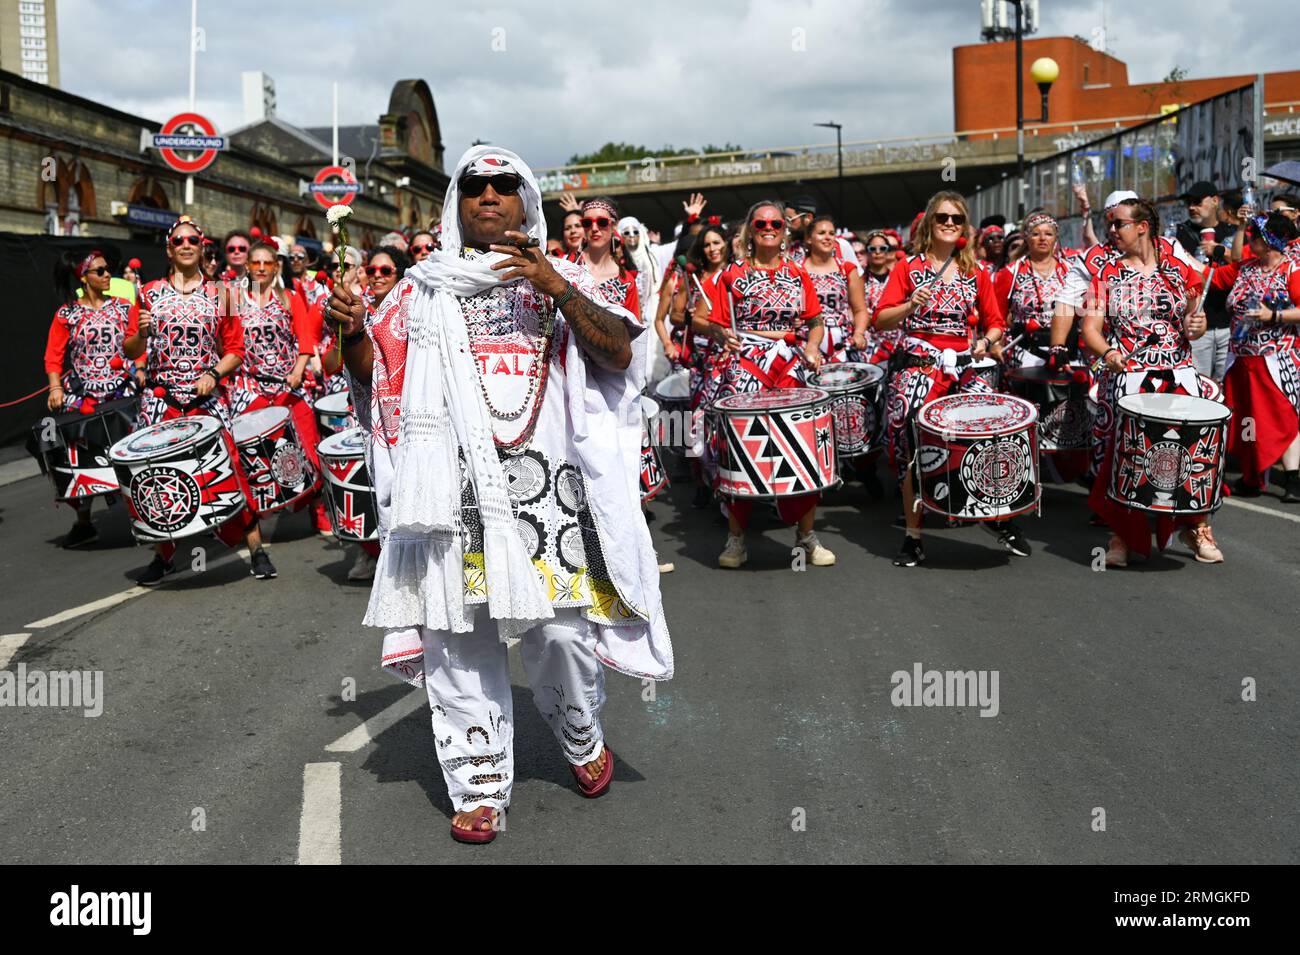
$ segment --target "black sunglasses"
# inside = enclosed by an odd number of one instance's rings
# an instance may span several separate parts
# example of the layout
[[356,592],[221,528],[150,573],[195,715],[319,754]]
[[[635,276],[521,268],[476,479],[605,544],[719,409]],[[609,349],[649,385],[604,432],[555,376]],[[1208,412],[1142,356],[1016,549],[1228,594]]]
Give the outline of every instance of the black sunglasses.
[[110,273],[110,269],[107,267],[88,268],[83,274],[93,274],[97,276],[102,276]]
[[502,196],[515,195],[519,190],[523,182],[519,175],[512,173],[501,173],[490,176],[472,175],[461,178],[459,182],[459,189],[463,195],[471,197],[480,197],[485,191],[490,184],[496,194]]

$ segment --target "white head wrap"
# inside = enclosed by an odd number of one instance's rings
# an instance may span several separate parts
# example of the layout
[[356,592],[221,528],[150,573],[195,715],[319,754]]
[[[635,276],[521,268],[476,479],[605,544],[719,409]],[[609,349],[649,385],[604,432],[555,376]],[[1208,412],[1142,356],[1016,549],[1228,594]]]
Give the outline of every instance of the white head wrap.
[[522,231],[538,239],[539,246],[544,249],[546,245],[547,233],[539,185],[530,168],[516,153],[496,146],[481,145],[471,147],[462,155],[452,175],[443,206],[441,241],[442,251],[458,256],[463,246],[459,212],[460,193],[459,182],[464,175],[489,175],[511,171],[520,176],[523,181],[520,192],[524,202],[525,216]]

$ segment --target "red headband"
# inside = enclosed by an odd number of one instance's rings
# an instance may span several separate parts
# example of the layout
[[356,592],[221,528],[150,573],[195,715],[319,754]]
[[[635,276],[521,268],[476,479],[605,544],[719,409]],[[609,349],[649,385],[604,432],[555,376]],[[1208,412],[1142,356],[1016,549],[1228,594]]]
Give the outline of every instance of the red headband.
[[83,278],[85,274],[89,269],[91,264],[95,258],[103,256],[103,252],[97,249],[90,252],[81,262],[77,267],[76,272],[77,279]]

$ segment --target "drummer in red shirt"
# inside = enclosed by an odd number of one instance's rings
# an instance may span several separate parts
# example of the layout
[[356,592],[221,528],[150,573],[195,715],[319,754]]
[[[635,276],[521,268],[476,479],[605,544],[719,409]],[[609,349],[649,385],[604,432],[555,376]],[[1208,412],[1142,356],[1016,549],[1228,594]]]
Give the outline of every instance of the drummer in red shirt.
[[[88,414],[99,402],[126,397],[133,389],[132,366],[124,361],[123,342],[136,314],[136,304],[108,294],[111,277],[103,252],[97,250],[62,261],[57,278],[66,302],[55,313],[49,332],[43,364],[50,382],[47,407],[53,413],[80,411]],[[80,547],[97,539],[97,533],[91,521],[91,496],[76,501],[77,520],[61,544],[65,548]]]
[[[786,221],[775,202],[761,202],[751,208],[739,234],[744,260],[725,269],[717,285],[716,302],[711,318],[718,330],[713,333],[728,357],[718,363],[718,397],[801,385],[804,369],[816,370],[822,364],[821,347],[823,331],[820,302],[809,274],[786,256]],[[819,494],[808,494],[776,500],[781,520],[797,525],[796,546],[804,551],[808,562],[816,566],[834,565],[836,556],[821,544],[813,528]],[[748,560],[744,534],[754,505],[749,499],[724,502],[730,533],[718,565],[736,569]],[[801,325],[808,328],[807,341],[800,350],[795,344]]]
[[[143,286],[138,321],[129,328],[123,351],[132,361],[145,354],[148,385],[142,392],[138,428],[190,414],[215,416],[229,430],[233,418],[221,382],[240,366],[245,351],[235,298],[237,290],[207,279],[200,270],[203,233],[193,218],[182,214],[167,233],[168,276]],[[275,577],[277,572],[264,551],[256,514],[249,507],[217,529],[216,535],[229,546],[236,546],[242,538],[252,557],[250,574],[263,580]],[[172,560],[175,544],[155,544],[156,556],[136,583],[154,587],[175,570]],[[231,443],[232,463],[248,501],[254,499]]]
[[[902,489],[906,535],[894,565],[915,566],[925,559],[921,538],[921,514],[917,505],[911,463],[914,453],[913,418],[924,404],[954,391],[989,392],[989,384],[971,371],[970,362],[984,357],[1005,335],[1005,320],[988,271],[979,267],[970,243],[957,251],[957,243],[970,220],[962,195],[944,190],[931,197],[916,231],[916,253],[900,262],[891,274],[874,317],[874,326],[885,331],[901,325],[903,336],[891,359],[886,418],[888,444]],[[1017,525],[1009,520],[982,523],[1013,555],[1028,556],[1032,549]],[[978,334],[972,347],[970,339],[972,325]]]
[[[1160,217],[1150,201],[1127,197],[1105,212],[1109,244],[1094,246],[1072,268],[1086,274],[1086,287],[1070,276],[1058,298],[1052,338],[1059,343],[1077,315],[1082,315],[1082,340],[1102,361],[1104,367],[1098,379],[1098,410],[1094,425],[1094,452],[1099,452],[1090,505],[1112,530],[1105,559],[1106,567],[1125,567],[1132,552],[1150,555],[1152,533],[1145,512],[1123,506],[1108,497],[1119,398],[1140,393],[1176,393],[1212,398],[1219,387],[1197,373],[1189,342],[1206,333],[1205,311],[1196,309],[1204,281],[1195,269],[1173,254],[1171,246],[1159,235]],[[1156,519],[1157,545],[1163,550],[1177,525],[1181,527],[1180,539],[1201,563],[1221,563],[1224,559],[1206,518],[1188,515],[1176,518],[1161,516]]]
[[[289,409],[297,436],[308,459],[319,475],[321,468],[316,449],[320,439],[315,416],[304,387],[304,376],[309,359],[318,346],[316,335],[321,323],[319,312],[313,314],[300,296],[288,292],[276,282],[280,269],[276,247],[260,239],[253,244],[248,255],[250,290],[239,308],[244,346],[243,362],[229,378],[227,397],[233,416],[268,407],[282,406]],[[314,501],[314,521],[317,528],[329,526],[329,519],[319,495],[302,502]]]
[[1282,502],[1300,504],[1300,307],[1300,259],[1289,255],[1300,236],[1296,223],[1280,211],[1247,219],[1245,230],[1250,257],[1215,269],[1211,282],[1217,288],[1229,290],[1226,303],[1232,321],[1227,372],[1224,380],[1225,400],[1235,413],[1230,425],[1228,449],[1241,467],[1242,479],[1233,486],[1233,493],[1245,497],[1260,496],[1273,465],[1282,465]]

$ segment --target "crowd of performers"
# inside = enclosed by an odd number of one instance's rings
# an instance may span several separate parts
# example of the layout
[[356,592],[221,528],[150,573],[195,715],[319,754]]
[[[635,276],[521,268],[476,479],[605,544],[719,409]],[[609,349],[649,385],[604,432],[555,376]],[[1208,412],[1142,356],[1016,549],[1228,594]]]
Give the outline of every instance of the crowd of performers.
[[[266,510],[308,510],[315,530],[326,537],[336,532],[321,493],[320,435],[314,406],[328,395],[347,397],[348,386],[333,328],[323,321],[323,307],[339,270],[337,256],[323,256],[314,264],[303,246],[238,230],[227,234],[219,247],[193,218],[181,215],[165,235],[168,273],[149,282],[143,279],[139,260],[129,260],[121,280],[111,276],[107,258],[101,251],[64,258],[55,279],[64,300],[52,320],[45,356],[49,410],[80,434],[85,419],[128,402],[130,427],[137,430],[187,416],[216,418],[227,433],[231,477],[239,486],[245,505],[211,531],[227,545],[248,547],[251,574],[261,580],[278,576],[262,542],[259,515]],[[291,439],[300,456],[280,456],[275,479],[291,464],[303,470],[300,492],[287,501],[256,491],[246,472],[252,460],[233,441],[236,418],[267,408],[285,408],[292,422]],[[419,232],[409,238],[394,232],[372,250],[345,248],[343,280],[362,290],[372,312],[412,263],[428,256],[438,245],[434,232]],[[90,484],[61,488],[60,497],[76,511],[76,522],[63,540],[63,547],[83,547],[99,537],[92,520],[92,502],[98,497],[111,504],[121,495]],[[176,570],[173,541],[154,543],[155,557],[136,582],[153,587]],[[370,580],[379,546],[361,540],[348,579]],[[177,506],[164,492],[148,497],[161,508]],[[113,436],[116,417],[106,421],[105,429]]]
[[[878,463],[892,466],[900,491],[904,537],[895,564],[911,567],[925,559],[915,481],[917,410],[943,395],[994,392],[999,378],[987,368],[1066,370],[1090,392],[1091,441],[1076,453],[1053,455],[1049,476],[1091,484],[1094,521],[1110,528],[1107,564],[1124,567],[1132,553],[1150,554],[1152,538],[1147,517],[1106,495],[1117,399],[1136,393],[1187,393],[1227,402],[1234,412],[1227,448],[1243,474],[1231,493],[1255,497],[1278,467],[1283,502],[1300,502],[1300,321],[1296,198],[1279,196],[1267,213],[1229,207],[1203,182],[1186,196],[1190,219],[1163,229],[1154,206],[1132,194],[1113,193],[1102,212],[1100,238],[1085,205],[1085,249],[1063,248],[1053,216],[1035,209],[1015,228],[997,216],[975,228],[958,193],[938,192],[913,221],[906,240],[892,228],[850,234],[806,198],[758,203],[736,224],[703,215],[708,200],[692,194],[675,240],[666,243],[607,198],[565,201],[560,234],[546,251],[583,269],[605,299],[642,318],[655,337],[647,374],[652,385],[674,369],[687,369],[691,423],[684,433],[700,508],[718,500],[729,525],[719,565],[733,569],[747,562],[745,535],[755,502],[718,491],[718,434],[708,426],[710,408],[727,396],[798,387],[836,363],[867,363],[882,369],[880,441],[863,455],[841,463],[843,474],[882,497]],[[136,428],[192,413],[214,416],[229,430],[236,416],[267,407],[288,408],[307,462],[319,474],[316,400],[348,392],[339,343],[323,309],[338,274],[336,256],[310,264],[307,249],[235,230],[217,244],[184,216],[167,232],[168,275],[143,283],[134,259],[123,274],[135,294],[118,298],[105,256],[97,252],[66,262],[60,282],[66,301],[52,322],[46,356],[50,411],[89,413],[99,404],[132,396],[137,402]],[[412,264],[438,250],[440,227],[409,236],[393,233],[373,250],[345,249],[345,282],[364,291],[371,315]],[[234,468],[249,504],[216,532],[224,542],[247,545],[254,577],[276,576],[260,538],[258,502],[234,453]],[[819,493],[777,496],[774,508],[814,567],[836,562],[814,530]],[[1201,562],[1224,559],[1207,520],[1156,520],[1155,543],[1162,548],[1175,531]],[[1028,557],[1032,549],[1016,520],[979,522],[1011,553]],[[87,496],[69,500],[78,516],[63,546],[83,546],[97,538]],[[173,545],[164,541],[138,582],[152,586],[174,571]],[[294,500],[292,510],[307,508],[319,533],[333,532],[319,491]],[[379,546],[362,541],[349,579],[370,580]],[[1208,357],[1199,371],[1193,342],[1221,334],[1227,360]],[[1241,228],[1200,230],[1211,202]]]
[[[819,384],[825,369],[838,363],[870,363],[883,371],[881,447],[841,464],[844,477],[859,479],[878,498],[877,458],[893,466],[900,490],[904,536],[895,565],[914,566],[925,559],[916,487],[916,417],[922,406],[949,394],[995,394],[1003,373],[1037,382],[1031,397],[1068,393],[1086,421],[1082,444],[1051,455],[1048,477],[1090,485],[1094,523],[1108,527],[1106,565],[1125,567],[1131,555],[1166,547],[1175,532],[1200,563],[1224,560],[1207,516],[1152,518],[1107,495],[1119,399],[1136,394],[1187,394],[1226,403],[1233,411],[1225,448],[1244,474],[1228,493],[1258,496],[1276,467],[1284,503],[1300,503],[1300,284],[1296,197],[1280,195],[1266,212],[1243,207],[1240,199],[1200,182],[1184,197],[1193,227],[1204,223],[1210,196],[1222,211],[1217,229],[1164,225],[1152,203],[1125,191],[1107,197],[1097,235],[1084,190],[1076,190],[1085,215],[1085,249],[1064,248],[1053,216],[1034,209],[1009,233],[1000,217],[974,227],[959,193],[937,192],[913,221],[906,243],[893,229],[848,235],[808,200],[759,202],[733,226],[702,217],[703,198],[691,196],[684,236],[663,255],[653,322],[668,363],[689,369],[690,401],[698,425],[727,396]],[[746,562],[745,530],[755,501],[729,496],[717,470],[719,430],[707,426],[691,430],[697,507],[719,498],[730,528],[718,565],[735,569]],[[783,522],[797,526],[795,542],[814,566],[836,562],[813,530],[819,493],[779,495],[773,503]],[[566,215],[562,254],[584,261],[577,235],[606,242],[617,212],[608,200],[594,198]],[[977,522],[1015,556],[1029,556],[1032,549],[1017,521],[1005,517]],[[1213,334],[1221,337],[1226,361],[1209,349],[1200,371],[1193,343]],[[644,241],[640,222],[617,220],[625,251]],[[1223,313],[1222,323],[1207,322],[1206,310]]]
[[[341,275],[326,261],[313,273],[304,248],[235,231],[216,244],[186,215],[166,232],[167,274],[145,283],[132,261],[128,297],[114,295],[108,260],[98,251],[67,261],[45,360],[53,422],[60,429],[128,405],[126,433],[111,446],[114,465],[137,535],[157,548],[139,583],[156,585],[176,570],[174,541],[192,533],[198,502],[222,519],[205,529],[232,546],[247,545],[254,577],[277,576],[261,540],[261,516],[306,509],[318,530],[359,544],[351,578],[373,580],[364,624],[383,630],[382,667],[428,692],[439,764],[455,809],[451,835],[464,843],[495,839],[513,787],[513,711],[505,640],[519,639],[527,682],[584,797],[608,791],[615,765],[601,725],[605,666],[640,679],[670,679],[674,662],[644,510],[662,482],[646,475],[646,449],[657,442],[646,399],[676,401],[693,426],[679,431],[696,486],[694,507],[721,506],[729,528],[719,566],[740,568],[755,504],[768,499],[814,567],[837,562],[814,529],[821,488],[809,479],[833,429],[761,433],[762,415],[751,413],[735,447],[718,422],[732,408],[773,408],[858,365],[879,385],[877,432],[839,462],[840,474],[883,496],[878,467],[893,468],[900,494],[898,567],[923,561],[922,525],[944,526],[943,511],[924,498],[922,457],[941,464],[949,449],[923,444],[921,423],[933,408],[998,397],[1003,377],[1041,380],[1044,412],[1054,388],[1092,397],[1081,440],[1053,454],[1052,477],[1090,483],[1094,522],[1110,529],[1105,563],[1117,567],[1178,535],[1201,563],[1224,560],[1205,514],[1151,517],[1105,494],[1125,398],[1183,394],[1233,409],[1226,445],[1243,472],[1234,493],[1259,494],[1279,464],[1283,502],[1300,502],[1300,200],[1283,195],[1266,212],[1237,207],[1241,229],[1165,233],[1153,203],[1126,192],[1105,199],[1099,242],[1087,209],[1086,250],[1063,248],[1056,219],[1036,209],[1008,232],[1005,221],[974,224],[959,193],[936,192],[907,229],[848,233],[807,199],[759,202],[728,226],[691,195],[676,239],[666,242],[605,197],[566,202],[558,238],[549,239],[538,183],[519,155],[493,146],[473,146],[456,165],[438,230],[390,237],[368,252],[345,247]],[[78,515],[65,547],[91,542],[95,471],[72,468],[86,493],[54,483]],[[1226,356],[1220,376],[1198,369],[1193,344],[1209,333],[1208,308],[1227,316]],[[376,532],[362,535],[351,496],[319,498],[323,470],[369,496]],[[1006,551],[1028,557],[1032,550],[1014,515],[978,521]],[[1197,224],[1215,211],[1203,187],[1187,198]],[[754,455],[747,478],[735,462],[739,447]],[[776,493],[738,493],[749,479]],[[347,418],[328,438],[323,426]]]

